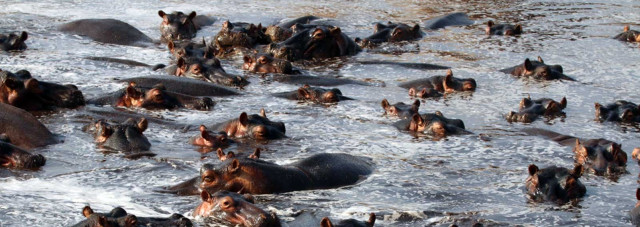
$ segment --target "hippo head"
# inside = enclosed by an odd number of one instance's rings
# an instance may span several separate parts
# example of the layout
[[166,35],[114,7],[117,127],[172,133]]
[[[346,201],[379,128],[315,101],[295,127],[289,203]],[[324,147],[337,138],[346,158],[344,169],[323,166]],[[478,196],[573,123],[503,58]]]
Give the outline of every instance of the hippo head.
[[220,132],[214,133],[210,131],[202,124],[199,129],[201,134],[191,139],[191,143],[194,145],[206,147],[210,147],[214,149],[224,148],[229,147],[230,143],[234,143],[234,141],[228,138],[227,134],[224,132]]
[[229,86],[237,86],[241,87],[247,85],[248,81],[244,77],[227,74],[221,66],[220,62],[217,58],[202,60],[204,61],[197,61],[191,64],[187,64],[183,58],[180,58],[177,63],[178,68],[176,71],[176,76],[180,76],[189,77],[201,80],[224,85]]
[[266,28],[264,32],[265,34],[269,39],[271,43],[275,43],[283,41],[289,38],[293,35],[293,31],[291,29],[283,28],[279,26],[275,25],[271,25]]
[[597,145],[594,147],[588,147],[584,145],[576,138],[576,143],[573,149],[573,151],[575,154],[576,163],[581,164],[592,163],[591,168],[599,175],[607,173],[608,170],[614,170],[618,167],[622,167],[626,166],[627,160],[627,154],[621,149],[621,145],[616,143],[611,143],[607,145]]
[[225,49],[233,47],[238,47],[251,48],[257,43],[261,43],[266,44],[268,38],[263,32],[262,25],[249,24],[239,23],[234,25],[234,24],[228,21],[224,21],[222,27],[222,28],[219,32],[214,38],[214,42],[216,46],[220,48]]
[[381,105],[384,111],[385,111],[385,115],[394,116],[412,116],[415,114],[417,114],[420,106],[420,102],[419,100],[415,100],[412,105],[408,105],[402,102],[391,105],[390,104],[387,99],[383,99],[381,103]]
[[420,29],[420,26],[417,24],[412,27],[409,26],[405,24],[400,23],[392,29],[389,39],[389,42],[396,42],[412,40],[422,37]]
[[180,45],[176,44],[172,41],[168,42],[167,46],[173,56],[177,59],[183,58],[186,59],[213,59],[218,52],[213,46],[207,45],[203,38],[202,44],[195,44],[190,42],[185,45]]
[[146,119],[142,117],[137,123],[131,118],[121,124],[116,124],[114,125],[107,123],[103,120],[97,121],[94,125],[94,136],[95,140],[99,145],[120,151],[146,151],[150,149],[151,145],[146,137],[143,133],[148,127],[148,123]]
[[537,119],[538,115],[536,114],[532,114],[527,112],[523,112],[519,113],[514,111],[512,111],[507,114],[506,118],[508,122],[514,122],[531,123],[535,120]]
[[170,14],[166,14],[164,11],[160,10],[158,14],[163,20],[160,26],[161,34],[161,39],[164,41],[168,41],[190,39],[195,37],[197,30],[193,20],[196,16],[196,12],[194,11],[187,15],[181,12],[174,12]]
[[255,205],[253,197],[247,194],[243,195],[227,191],[219,191],[213,194],[203,190],[201,194],[202,202],[194,212],[194,216],[199,216],[211,218],[215,220],[229,223],[232,225],[238,225],[248,227],[267,227],[280,226],[280,222],[277,216],[273,213],[268,213]]
[[500,24],[496,24],[492,21],[491,20],[487,22],[487,26],[485,29],[485,31],[487,35],[503,35],[512,36],[522,34],[522,26],[519,24],[514,25]]
[[324,217],[321,221],[320,226],[323,227],[373,227],[375,223],[376,216],[375,213],[370,213],[369,218],[367,221],[361,221],[353,219],[349,219],[343,220],[334,225],[328,217]]
[[542,59],[542,58],[538,56],[538,61],[532,61],[527,58],[522,65],[515,70],[515,74],[519,76],[529,77],[537,79],[545,80],[564,79],[572,80],[572,79],[563,74],[562,66],[558,65],[546,65]]
[[259,55],[252,56],[246,55],[243,57],[244,63],[242,68],[245,70],[256,73],[271,73],[292,74],[292,63],[286,60],[274,58],[272,54],[257,54]]
[[473,78],[459,79],[453,78],[453,74],[451,69],[449,69],[443,81],[443,86],[445,93],[449,93],[457,91],[475,91],[476,87],[477,87],[476,82]]
[[74,108],[84,104],[84,98],[81,91],[79,91],[75,85],[62,85],[51,83],[41,82],[31,77],[31,74],[25,70],[20,70],[14,74],[6,71],[0,71],[0,102],[5,103],[30,111],[47,110],[57,107]]
[[267,118],[264,109],[262,109],[260,115],[255,114],[249,115],[245,112],[241,113],[238,119],[232,121],[223,127],[227,135],[233,138],[239,138],[248,137],[257,140],[267,140],[285,138],[285,127],[283,122],[273,122]]
[[45,165],[46,161],[45,157],[39,154],[33,155],[28,152],[10,144],[7,137],[6,139],[3,133],[0,137],[0,166],[8,168],[14,168],[35,169]]
[[427,98],[432,98],[441,97],[444,95],[437,90],[432,88],[423,88],[423,89],[419,91],[415,90],[417,89],[413,87],[409,89],[409,95],[410,97]]
[[330,89],[326,89],[314,87],[310,87],[309,85],[304,85],[298,89],[298,93],[299,97],[301,97],[305,100],[321,103],[335,103],[342,100],[349,99],[343,96],[340,90],[336,88]]
[[577,164],[572,171],[559,167],[550,167],[543,169],[539,169],[536,165],[532,164],[528,168],[529,176],[526,180],[526,188],[528,193],[535,199],[543,198],[549,200],[561,203],[567,202],[568,200],[581,197],[586,193],[586,188],[579,180],[583,171],[583,165]]
[[278,58],[286,59],[290,61],[295,61],[301,59],[328,58],[347,55],[359,50],[356,44],[342,33],[340,27],[330,26],[314,26],[314,28],[310,28],[304,29],[282,43],[276,44],[272,44],[268,46],[268,51]]
[[27,40],[28,36],[27,32],[23,32],[19,35],[17,35],[13,33],[7,36],[7,35],[0,34],[0,50],[4,51],[23,50],[27,48],[25,41]]
[[[414,132],[423,132],[429,135],[432,135],[438,137],[443,137],[454,132],[448,129],[446,122],[434,119],[435,120],[429,121],[424,119],[417,113],[412,116],[411,121],[409,125],[409,131]],[[443,117],[439,110],[436,115]]]

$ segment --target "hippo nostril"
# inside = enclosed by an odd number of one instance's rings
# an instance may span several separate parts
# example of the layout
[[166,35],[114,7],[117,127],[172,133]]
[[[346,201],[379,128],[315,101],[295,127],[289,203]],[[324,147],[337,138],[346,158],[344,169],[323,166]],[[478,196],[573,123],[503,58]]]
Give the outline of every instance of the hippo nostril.
[[234,206],[234,202],[232,198],[229,196],[225,196],[227,197],[222,198],[220,204],[222,209],[229,209],[233,207]]

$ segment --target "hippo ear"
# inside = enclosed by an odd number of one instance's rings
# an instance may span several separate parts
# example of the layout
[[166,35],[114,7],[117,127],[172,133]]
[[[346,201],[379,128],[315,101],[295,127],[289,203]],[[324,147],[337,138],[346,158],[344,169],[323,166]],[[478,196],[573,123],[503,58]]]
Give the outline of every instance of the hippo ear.
[[126,227],[130,227],[137,226],[138,222],[137,216],[130,214],[125,217],[125,225]]
[[630,30],[630,26],[629,25],[626,25],[625,27],[624,25],[623,32],[628,32]]
[[417,95],[416,92],[415,88],[411,87],[409,90],[409,96],[412,97],[416,96]]
[[369,227],[373,227],[375,223],[376,218],[376,214],[374,213],[370,213],[369,219],[366,221],[366,225]]
[[241,125],[246,127],[247,125],[248,127],[248,116],[246,112],[242,112],[240,116],[239,117],[239,121]]
[[321,221],[320,226],[323,227],[333,227],[333,225],[329,218],[328,217],[324,217]]
[[148,127],[148,122],[146,118],[141,118],[137,124],[137,127],[140,132],[141,133],[145,131]]
[[91,206],[85,206],[82,211],[82,214],[86,217],[88,218],[90,215],[94,213],[94,211],[89,207]]
[[523,64],[526,71],[533,71],[534,69],[532,64],[530,60],[529,59],[528,57],[526,60],[525,58],[524,64]]
[[514,33],[522,33],[522,25],[518,24],[516,24],[514,29]]
[[413,26],[411,30],[415,33],[417,34],[420,30],[420,26],[417,24]]
[[196,16],[197,15],[195,11],[192,11],[188,16],[187,20],[184,20],[186,21],[182,23],[187,23],[185,22],[189,21],[193,20]]
[[489,20],[487,23],[487,27],[490,27],[488,28],[493,27],[494,23],[492,20]]
[[236,157],[236,156],[234,152],[231,151],[227,153],[225,157],[225,159],[230,159]]
[[203,202],[207,202],[211,200],[211,194],[206,190],[202,190],[201,194],[201,198]]
[[242,195],[244,199],[248,202],[253,203],[255,203],[255,198],[250,194],[244,194]]
[[428,92],[427,88],[423,88],[419,94],[418,96],[422,98],[428,97],[427,96]]
[[163,10],[159,10],[158,13],[159,16],[163,18],[164,18],[166,14]]
[[435,113],[435,115],[442,117],[443,117],[443,116],[442,112],[438,111],[433,112]]
[[258,159],[259,159],[261,151],[261,149],[260,148],[256,148],[253,154],[250,155],[249,158],[257,160]]
[[341,34],[341,30],[340,27],[334,26],[335,27],[330,27],[329,30],[331,35],[336,36]]
[[201,132],[201,136],[204,137],[205,137],[205,132],[207,136],[208,135],[206,126],[202,125],[199,126],[199,131]]
[[528,171],[530,176],[532,176],[538,172],[539,170],[539,169],[535,164],[531,164],[530,166],[529,164]]
[[543,59],[539,56],[537,56],[537,60],[541,63],[544,63]]
[[447,73],[443,82],[443,86],[446,92],[447,91],[452,89],[450,88],[453,82],[453,74],[451,69],[449,69],[448,68]]
[[20,36],[19,39],[19,41],[23,42],[27,40],[28,38],[28,33],[24,31],[23,31]]
[[381,102],[381,104],[382,108],[386,110],[390,105],[387,99],[383,99]]
[[633,115],[634,115],[632,110],[630,109],[625,109],[621,115],[620,118],[625,121],[631,121],[633,119]]
[[300,96],[304,99],[311,99],[311,95],[308,90],[303,87],[301,87],[298,90],[299,97]]
[[1,134],[0,135],[0,141],[7,143],[10,143],[10,138],[6,135],[8,134],[3,133]]
[[230,167],[229,166],[229,171],[230,173],[234,173],[236,172],[240,169],[240,165],[241,165],[239,161],[237,160],[239,159],[233,159],[233,160]]
[[560,102],[560,104],[563,110],[564,108],[565,110],[567,103],[566,97],[563,97]]
[[421,116],[417,113],[413,115],[412,118],[411,122],[415,124],[416,125],[421,125],[423,124],[423,120]]
[[165,89],[167,88],[163,85],[165,84],[159,83],[155,85],[151,88],[163,91],[167,90]]
[[265,108],[261,108],[260,112],[260,116],[265,117],[263,118],[267,118],[266,113],[264,109]]
[[416,112],[418,112],[420,105],[420,101],[416,99],[412,105],[411,109]]
[[382,24],[378,23],[377,22],[374,26],[374,33],[376,33],[385,28],[387,27]]
[[249,63],[249,64],[253,62],[251,57],[246,55],[242,57],[244,58],[243,59],[244,63]]
[[171,53],[174,53],[175,47],[175,45],[173,41],[171,40],[170,40],[167,45],[167,46]]
[[520,110],[521,110],[530,106],[533,104],[531,99],[529,98],[523,98],[520,103]]
[[216,151],[217,155],[219,159],[219,160],[224,161],[224,160],[226,157],[226,156],[221,148],[218,148]]
[[580,164],[579,164],[575,166],[571,173],[571,174],[574,178],[578,178],[581,177],[584,170],[583,166]]
[[33,93],[39,93],[41,92],[38,80],[32,78],[25,81],[24,84],[25,89]]
[[98,220],[99,226],[110,226],[106,217],[101,215],[101,216],[98,217]]

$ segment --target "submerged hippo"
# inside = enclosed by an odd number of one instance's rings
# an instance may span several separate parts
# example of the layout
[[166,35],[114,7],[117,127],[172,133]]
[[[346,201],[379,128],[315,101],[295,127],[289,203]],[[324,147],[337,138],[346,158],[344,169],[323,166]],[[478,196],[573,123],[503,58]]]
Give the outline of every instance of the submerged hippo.
[[518,65],[513,67],[500,70],[500,71],[505,73],[510,74],[516,77],[520,77],[531,78],[539,80],[565,80],[576,81],[572,78],[563,74],[563,70],[562,66],[558,65],[546,65],[540,56],[538,56],[538,61],[532,61],[527,58],[522,65]]
[[295,33],[299,32],[301,25],[309,25],[313,21],[319,19],[318,17],[309,15],[310,16],[305,16],[285,21],[278,24],[269,26],[264,29],[264,32],[268,39],[270,43],[274,43],[281,42],[291,37]]
[[466,78],[462,79],[453,77],[453,72],[449,69],[447,72],[446,76],[436,76],[404,82],[398,85],[403,88],[409,89],[409,95],[423,98],[432,97],[437,97],[442,96],[442,93],[448,93],[468,91],[475,91],[476,87],[477,87],[476,82],[473,78]]
[[128,214],[123,208],[119,207],[114,208],[108,213],[95,213],[89,206],[85,206],[82,211],[82,215],[88,218],[74,225],[74,227],[127,227],[150,226],[182,227],[189,227],[193,226],[192,222],[187,218],[179,214],[175,213],[168,218],[144,217],[138,217],[132,214]]
[[299,32],[295,35],[284,41],[276,44],[272,43],[267,47],[267,51],[272,54],[277,58],[285,59],[291,61],[295,61],[305,59],[322,59],[343,56],[354,55],[361,51],[361,48],[351,39],[345,34],[341,32],[340,27],[318,25],[313,28],[309,28]]
[[126,79],[120,80],[130,83],[135,83],[136,87],[150,89],[158,84],[162,84],[166,91],[170,92],[183,94],[191,96],[225,96],[240,95],[237,91],[229,88],[198,80],[188,79],[190,78],[170,77],[137,77],[135,78]]
[[86,36],[95,41],[104,43],[135,46],[143,46],[147,43],[151,43],[152,39],[131,25],[122,21],[114,19],[82,19],[63,24],[59,28],[60,31],[81,36]]
[[350,84],[366,86],[379,86],[383,87],[385,86],[384,82],[368,82],[355,80],[351,79],[330,77],[322,76],[298,75],[272,75],[268,78],[278,82],[290,84],[294,84],[316,86],[336,86]]
[[143,133],[148,128],[148,122],[144,117],[137,122],[133,119],[129,119],[120,124],[110,124],[103,120],[99,120],[93,124],[93,134],[96,142],[99,146],[125,152],[149,151],[151,145],[147,138]]
[[564,115],[563,109],[566,108],[567,101],[564,96],[560,102],[558,102],[548,98],[544,98],[533,100],[529,97],[530,98],[523,98],[520,103],[518,112],[511,111],[506,117],[507,121],[511,122],[515,122],[530,123],[534,121],[541,116],[551,118]]
[[0,137],[6,139],[16,146],[23,149],[28,149],[45,146],[57,143],[59,142],[51,132],[30,113],[10,105],[0,103]]
[[613,38],[621,41],[634,42],[640,42],[640,32],[635,30],[630,30],[630,26],[626,25],[623,30],[624,31]]
[[636,189],[636,200],[638,200],[638,201],[635,206],[629,213],[629,215],[631,219],[632,224],[636,225],[636,226],[640,225],[640,188]]
[[354,219],[350,219],[342,220],[338,222],[335,224],[327,217],[325,217],[321,220],[320,225],[322,227],[373,227],[375,223],[376,216],[375,213],[370,213],[369,219],[366,221],[361,221]]
[[268,119],[264,110],[261,108],[260,115],[254,114],[249,115],[243,111],[237,119],[229,120],[225,122],[217,124],[211,127],[215,131],[222,131],[232,138],[250,138],[256,140],[268,140],[285,138],[285,126],[283,122],[275,122]]
[[197,146],[208,147],[214,149],[227,148],[231,143],[235,142],[227,136],[226,132],[220,131],[222,132],[213,132],[207,129],[204,125],[200,125],[199,129],[200,133],[199,135],[194,137],[190,139],[190,143]]
[[374,26],[374,33],[370,36],[363,39],[356,38],[355,41],[357,43],[362,47],[373,47],[376,45],[386,42],[392,42],[411,41],[419,39],[423,36],[419,25],[410,26],[406,24],[400,23],[393,23],[389,21],[387,24],[376,23]]
[[596,120],[602,122],[607,121],[620,122],[631,123],[640,122],[640,110],[638,106],[634,103],[622,100],[619,100],[615,102],[604,106],[599,103],[595,103],[595,112]]
[[579,180],[582,174],[582,165],[576,165],[572,171],[562,167],[552,166],[543,169],[539,169],[536,165],[532,164],[528,168],[529,176],[526,180],[526,190],[533,200],[538,201],[549,201],[561,204],[582,197],[586,194],[586,188]]
[[202,191],[201,194],[202,203],[196,207],[193,213],[193,217],[205,217],[213,220],[219,223],[223,223],[233,225],[238,225],[246,227],[277,227],[281,226],[280,221],[275,213],[268,213],[254,204],[254,200],[252,196],[247,194],[243,195],[236,193],[223,190],[211,194],[207,191]]
[[75,108],[85,104],[84,96],[75,85],[63,85],[41,81],[33,78],[28,70],[21,70],[15,73],[0,70],[0,103],[5,103],[30,111],[51,110],[57,107],[66,108]]
[[0,138],[0,167],[12,168],[19,169],[35,169],[45,165],[46,161],[45,157],[39,154],[35,155],[28,152],[9,143],[10,142],[8,138]]
[[138,88],[135,83],[131,82],[125,89],[104,95],[102,97],[89,100],[87,103],[97,105],[111,105],[115,107],[129,107],[127,108],[137,107],[154,110],[157,109],[171,109],[182,108],[184,107],[199,110],[211,110],[215,104],[209,97],[201,98],[186,95],[167,91],[163,84],[159,84],[150,89]]
[[382,108],[385,110],[385,115],[394,116],[396,116],[402,119],[404,119],[411,118],[413,115],[418,113],[420,102],[419,100],[416,100],[410,105],[400,102],[396,103],[392,105],[391,106],[387,99],[383,99],[381,103]]
[[[193,42],[182,43],[176,44],[176,42],[170,41],[168,42],[167,46],[170,52],[175,59],[175,63],[180,58],[184,59],[187,64],[189,64],[206,59],[214,59],[217,52],[215,48],[207,44],[204,40],[200,44],[200,42],[193,43]],[[175,73],[174,71],[173,73],[168,73],[173,76]]]
[[195,60],[191,63],[186,62],[183,58],[179,58],[177,62],[177,68],[175,76],[182,77],[187,77],[195,79],[209,82],[229,86],[234,86],[243,87],[249,83],[245,77],[231,75],[225,72],[221,65],[219,60],[214,58],[212,59],[203,59]]
[[257,54],[255,55],[245,55],[243,58],[244,63],[242,69],[250,72],[257,73],[270,73],[289,74],[293,74],[293,69],[291,62],[283,59],[274,58],[272,54]]
[[453,13],[437,17],[426,21],[424,28],[432,30],[444,28],[448,26],[462,26],[474,24],[474,21],[469,19],[468,15],[464,13],[460,12],[456,12],[458,13]]
[[470,132],[465,130],[465,127],[463,121],[459,119],[451,119],[444,117],[442,113],[437,111],[433,114],[425,114],[421,115],[416,113],[409,119],[400,120],[393,125],[400,130],[404,131],[408,131],[412,133],[422,133],[433,136],[438,137],[444,137],[450,135],[470,134]]
[[487,22],[487,26],[485,29],[486,34],[489,35],[500,35],[513,36],[522,34],[522,26],[519,24],[514,25],[506,24],[496,24],[492,21],[491,20]]
[[0,35],[0,51],[17,51],[24,50],[28,47],[25,43],[28,37],[28,33],[24,31],[18,35],[14,33],[10,33],[9,35],[1,34]]
[[273,94],[274,96],[288,99],[293,100],[314,102],[317,103],[336,103],[340,101],[347,100],[353,100],[353,99],[342,95],[342,93],[338,88],[327,89],[316,87],[312,87],[308,85],[305,85],[294,91],[277,93]]
[[196,33],[201,27],[206,26],[213,24],[216,21],[206,16],[198,15],[193,11],[187,15],[179,11],[168,14],[161,10],[157,13],[163,20],[160,26],[161,36],[161,41],[164,42],[172,41],[187,40],[195,37]]
[[237,47],[248,48],[252,48],[258,44],[269,44],[269,39],[264,33],[261,24],[257,25],[248,23],[232,23],[228,21],[223,22],[221,30],[214,36],[213,41],[214,45],[218,48],[227,50],[228,49]]
[[541,136],[552,140],[566,146],[574,146],[573,151],[575,155],[575,160],[576,164],[582,165],[585,169],[598,175],[604,175],[615,178],[621,174],[626,172],[627,154],[621,149],[621,145],[612,141],[600,138],[598,139],[582,139],[567,135],[560,134],[552,131],[535,128],[531,128],[522,130],[529,135]]

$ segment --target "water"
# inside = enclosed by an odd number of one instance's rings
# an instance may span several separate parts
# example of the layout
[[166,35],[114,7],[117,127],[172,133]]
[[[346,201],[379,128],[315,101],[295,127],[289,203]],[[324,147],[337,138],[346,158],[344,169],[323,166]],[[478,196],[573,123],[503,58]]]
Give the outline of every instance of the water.
[[[633,159],[629,161],[626,174],[616,181],[589,175],[582,177],[588,193],[576,206],[529,202],[523,190],[529,164],[573,166],[572,150],[541,138],[524,136],[517,130],[527,127],[539,127],[585,138],[603,137],[621,143],[628,154],[637,145],[638,129],[594,121],[594,102],[609,103],[621,98],[639,103],[637,70],[640,63],[639,46],[610,39],[627,24],[638,30],[640,2],[634,1],[453,1],[319,1],[192,1],[188,3],[181,1],[54,1],[38,0],[33,1],[4,1],[0,10],[0,32],[29,31],[28,50],[21,53],[0,53],[0,68],[11,71],[26,69],[39,79],[61,83],[74,83],[89,98],[125,87],[113,79],[159,74],[148,69],[101,63],[82,59],[88,56],[118,57],[154,64],[168,62],[169,56],[165,46],[137,47],[98,44],[84,38],[55,32],[55,26],[71,20],[87,18],[114,18],[130,23],[152,38],[159,38],[159,11],[192,11],[220,18],[216,24],[199,32],[197,38],[214,36],[223,20],[270,23],[283,19],[311,14],[331,18],[351,37],[364,37],[372,32],[372,23],[390,21],[418,24],[430,18],[457,11],[468,13],[477,22],[473,25],[426,32],[426,37],[414,44],[396,48],[413,50],[398,56],[384,51],[367,51],[331,67],[312,67],[311,74],[336,75],[356,79],[374,79],[386,82],[387,87],[339,86],[344,95],[357,99],[326,107],[273,98],[270,93],[296,89],[294,85],[263,81],[258,76],[240,71],[241,59],[224,60],[223,65],[228,72],[248,76],[252,83],[242,91],[244,96],[213,99],[219,103],[209,112],[186,110],[150,112],[165,118],[196,125],[213,123],[236,117],[243,111],[257,113],[263,107],[271,119],[285,122],[289,138],[264,144],[252,144],[228,149],[250,150],[254,147],[265,147],[262,158],[282,164],[288,163],[322,152],[342,152],[374,158],[376,172],[359,185],[331,190],[319,190],[256,196],[259,206],[277,212],[284,221],[303,210],[328,214],[333,219],[356,218],[365,221],[371,211],[382,217],[402,212],[416,217],[410,222],[377,219],[379,226],[406,226],[447,225],[454,222],[483,220],[486,224],[507,225],[579,225],[618,226],[631,225],[627,213],[634,205],[639,170]],[[204,162],[215,161],[215,154],[201,154],[186,141],[197,132],[181,133],[169,127],[151,124],[146,132],[156,157],[131,160],[123,158],[122,154],[104,153],[93,143],[92,137],[81,130],[87,120],[78,117],[83,109],[62,111],[39,117],[51,131],[62,136],[66,142],[33,151],[47,156],[47,165],[39,171],[0,170],[0,221],[2,226],[67,226],[83,220],[80,209],[87,204],[100,213],[119,205],[137,216],[168,216],[173,212],[189,215],[199,202],[198,196],[182,197],[152,192],[160,187],[175,184],[197,175],[197,170]],[[440,110],[445,116],[463,119],[474,135],[450,137],[439,141],[413,137],[390,126],[396,120],[382,115],[381,100],[410,102],[407,91],[396,86],[399,82],[436,75],[444,75],[445,71],[423,71],[388,65],[360,65],[356,60],[385,60],[407,62],[422,62],[452,66],[455,77],[475,77],[479,89],[470,96],[455,95],[439,100],[425,100],[421,106],[421,112]],[[546,122],[540,120],[528,125],[506,123],[503,115],[517,108],[518,102],[527,95],[557,99],[568,98],[567,117]],[[561,64],[567,74],[579,82],[541,82],[521,80],[496,71],[540,55],[548,64]],[[490,19],[499,22],[522,23],[525,34],[520,37],[486,37],[483,23]],[[478,134],[487,134],[492,141],[479,140]]]

